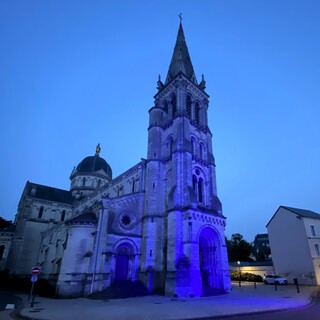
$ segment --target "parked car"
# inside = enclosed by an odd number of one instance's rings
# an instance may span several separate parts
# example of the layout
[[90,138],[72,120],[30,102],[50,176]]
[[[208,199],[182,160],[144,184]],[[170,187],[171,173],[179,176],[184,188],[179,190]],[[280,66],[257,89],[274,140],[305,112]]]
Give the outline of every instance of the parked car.
[[288,283],[287,279],[278,275],[265,275],[263,278],[264,283],[267,284],[286,285]]

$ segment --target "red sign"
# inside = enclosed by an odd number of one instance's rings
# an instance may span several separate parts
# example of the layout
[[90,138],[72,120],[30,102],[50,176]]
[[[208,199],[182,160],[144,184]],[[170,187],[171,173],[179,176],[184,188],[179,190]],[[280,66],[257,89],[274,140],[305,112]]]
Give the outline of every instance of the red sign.
[[41,269],[42,268],[35,266],[37,267],[33,267],[32,270],[32,275],[38,275],[40,273]]

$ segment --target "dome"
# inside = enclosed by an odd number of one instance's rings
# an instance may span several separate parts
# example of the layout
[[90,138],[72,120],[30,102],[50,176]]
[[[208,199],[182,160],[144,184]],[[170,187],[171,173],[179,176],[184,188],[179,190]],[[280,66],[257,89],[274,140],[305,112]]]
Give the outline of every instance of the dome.
[[80,162],[71,175],[73,177],[74,173],[87,175],[88,174],[98,172],[102,169],[106,175],[111,179],[112,179],[112,170],[109,164],[104,159],[100,157],[100,144],[98,144],[96,148],[96,152],[94,156],[89,156],[85,158]]
[[111,177],[112,177],[112,170],[110,166],[104,159],[97,155],[93,156],[89,156],[83,159],[76,168],[77,172],[89,173],[96,172],[102,169],[105,173]]

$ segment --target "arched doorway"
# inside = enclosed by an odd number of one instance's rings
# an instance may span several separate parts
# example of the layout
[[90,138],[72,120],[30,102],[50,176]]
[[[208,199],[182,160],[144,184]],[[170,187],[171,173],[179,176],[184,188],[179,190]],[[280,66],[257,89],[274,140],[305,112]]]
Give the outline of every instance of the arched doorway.
[[115,276],[115,280],[119,281],[126,280],[128,279],[129,269],[129,264],[130,256],[132,253],[131,247],[126,243],[122,243],[117,249],[116,259]]
[[208,294],[213,293],[213,289],[221,289],[221,277],[222,279],[221,270],[221,257],[219,256],[220,248],[220,242],[219,237],[217,233],[212,227],[206,227],[201,230],[199,237],[199,255],[200,271],[202,282],[203,294]]

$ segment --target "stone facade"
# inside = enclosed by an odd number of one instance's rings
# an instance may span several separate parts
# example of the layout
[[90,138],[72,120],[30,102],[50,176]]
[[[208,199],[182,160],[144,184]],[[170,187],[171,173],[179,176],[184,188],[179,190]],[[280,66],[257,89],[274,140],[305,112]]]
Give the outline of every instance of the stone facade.
[[227,293],[231,288],[224,231],[226,222],[216,188],[215,162],[212,149],[212,137],[207,118],[209,97],[205,90],[205,81],[197,82],[186,44],[181,23],[165,84],[159,79],[154,105],[149,111],[148,146],[148,157],[113,180],[112,170],[105,160],[101,158],[99,144],[94,156],[87,157],[72,171],[70,191],[61,190],[28,182],[22,195],[15,223],[16,229],[7,266],[12,274],[28,275],[33,265],[41,265],[41,276],[55,283],[57,295],[67,297],[84,296],[111,286],[114,281],[139,280],[151,291],[163,291],[166,295],[191,296],[201,296],[206,292],[214,290]]
[[0,231],[0,270],[4,270],[6,266],[7,262],[7,260],[13,236],[14,236],[15,230],[15,226],[13,225],[1,230]]

